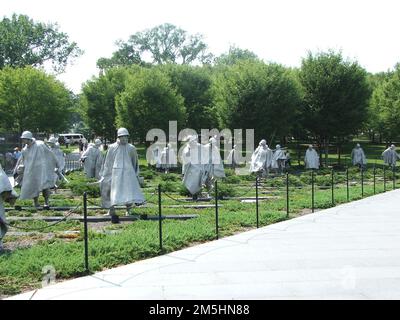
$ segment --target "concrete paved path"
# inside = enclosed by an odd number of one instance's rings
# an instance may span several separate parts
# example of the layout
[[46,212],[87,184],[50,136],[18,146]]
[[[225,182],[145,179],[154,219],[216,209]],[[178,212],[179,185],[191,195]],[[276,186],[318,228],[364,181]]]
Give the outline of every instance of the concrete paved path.
[[400,190],[389,192],[294,219],[186,249],[169,254],[98,273],[92,276],[84,277],[46,287],[40,290],[12,297],[16,299],[221,299],[400,299]]

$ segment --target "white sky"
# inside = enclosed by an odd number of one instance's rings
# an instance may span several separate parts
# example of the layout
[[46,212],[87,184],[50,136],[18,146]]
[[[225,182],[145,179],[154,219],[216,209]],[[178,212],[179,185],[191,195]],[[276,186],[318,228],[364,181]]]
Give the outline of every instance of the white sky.
[[301,60],[309,49],[313,52],[330,49],[341,50],[344,56],[356,60],[370,72],[386,71],[400,61],[399,18],[400,0],[394,0],[258,0],[163,0],[0,0],[0,18],[10,17],[12,13],[25,14],[38,22],[57,22],[61,31],[68,34],[71,40],[77,42],[79,47],[86,52],[58,78],[77,94],[80,90],[81,85],[93,75],[97,75],[96,60],[101,57],[109,57],[116,50],[115,41],[119,39],[126,41],[130,35],[166,22],[171,23],[187,31],[191,34],[198,33],[203,34],[210,51],[217,55],[227,51],[231,45],[250,50],[266,61],[272,61],[288,66],[300,66]]

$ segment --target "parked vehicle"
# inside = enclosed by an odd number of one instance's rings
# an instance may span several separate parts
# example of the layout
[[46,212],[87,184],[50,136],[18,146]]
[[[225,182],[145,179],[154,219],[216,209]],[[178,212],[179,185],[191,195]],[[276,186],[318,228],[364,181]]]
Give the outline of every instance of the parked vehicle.
[[60,134],[58,139],[60,144],[67,144],[71,145],[79,143],[84,137],[82,134],[76,133],[70,133],[66,134]]

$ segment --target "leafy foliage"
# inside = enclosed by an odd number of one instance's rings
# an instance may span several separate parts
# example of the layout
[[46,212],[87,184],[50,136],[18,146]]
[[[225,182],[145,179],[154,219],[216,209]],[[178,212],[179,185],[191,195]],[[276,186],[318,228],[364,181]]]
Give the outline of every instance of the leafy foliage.
[[66,89],[62,83],[56,80],[53,76],[47,75],[42,71],[30,67],[20,68],[12,68],[8,67],[0,70],[0,126],[12,132],[21,132],[25,130],[30,130],[36,132],[60,132],[64,130],[68,127],[70,118],[74,103],[72,94]]
[[116,104],[117,114],[117,122],[118,126],[126,127],[133,138],[140,141],[144,141],[148,130],[152,128],[158,128],[167,132],[169,127],[169,120],[174,120],[178,121],[178,126],[183,124],[186,118],[184,102],[182,97],[171,84],[167,76],[157,69],[149,69],[141,68],[138,72],[128,75],[125,90],[118,96]]
[[302,120],[305,128],[321,141],[336,137],[344,137],[357,132],[362,126],[363,122],[366,118],[367,104],[370,93],[368,84],[366,80],[366,72],[356,62],[344,61],[340,53],[328,52],[314,55],[311,53],[302,61],[302,65],[299,74],[299,79],[302,86],[303,100]]
[[298,89],[295,82],[289,73],[282,66],[275,64],[266,64],[256,61],[241,61],[234,65],[222,69],[216,74],[215,87],[215,102],[220,112],[223,125],[229,128],[254,128],[256,139],[267,138],[268,143],[272,143],[274,137],[283,137],[289,133],[297,113],[297,108],[300,104]]
[[82,93],[80,101],[82,109],[82,113],[86,122],[93,132],[95,134],[110,140],[115,138],[116,128],[115,124],[116,118],[116,111],[115,102],[117,95],[125,89],[125,81],[129,71],[125,68],[115,68],[107,71],[105,74],[86,82],[82,89]]
[[372,96],[371,102],[372,118],[376,120],[373,123],[378,131],[380,131],[387,141],[391,142],[399,136],[398,129],[400,122],[400,64],[398,64],[392,74],[388,76],[376,86]]
[[26,15],[19,15],[13,14],[12,19],[4,17],[0,24],[0,70],[6,66],[15,67],[20,67],[31,66],[35,67],[42,66],[47,63],[51,63],[54,70],[58,72],[63,71],[71,58],[75,58],[83,54],[75,42],[70,42],[68,36],[64,33],[59,31],[57,24],[47,24],[35,22]]
[[127,42],[120,41],[116,43],[120,48],[114,53],[110,59],[104,58],[99,59],[97,64],[99,68],[103,69],[115,66],[138,64],[145,64],[143,56],[150,55],[152,60],[151,64],[165,64],[169,63],[178,64],[188,64],[196,62],[207,63],[211,61],[212,55],[207,52],[207,46],[203,41],[201,35],[188,35],[186,31],[171,24],[166,23],[150,29],[132,34]]

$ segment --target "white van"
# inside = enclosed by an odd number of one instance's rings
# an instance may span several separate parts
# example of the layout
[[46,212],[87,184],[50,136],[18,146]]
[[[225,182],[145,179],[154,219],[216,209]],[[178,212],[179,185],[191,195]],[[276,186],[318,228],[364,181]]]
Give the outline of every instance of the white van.
[[77,144],[80,140],[84,138],[85,137],[81,134],[77,133],[69,133],[67,134],[60,134],[59,136],[59,140],[64,140],[64,143],[67,144]]

